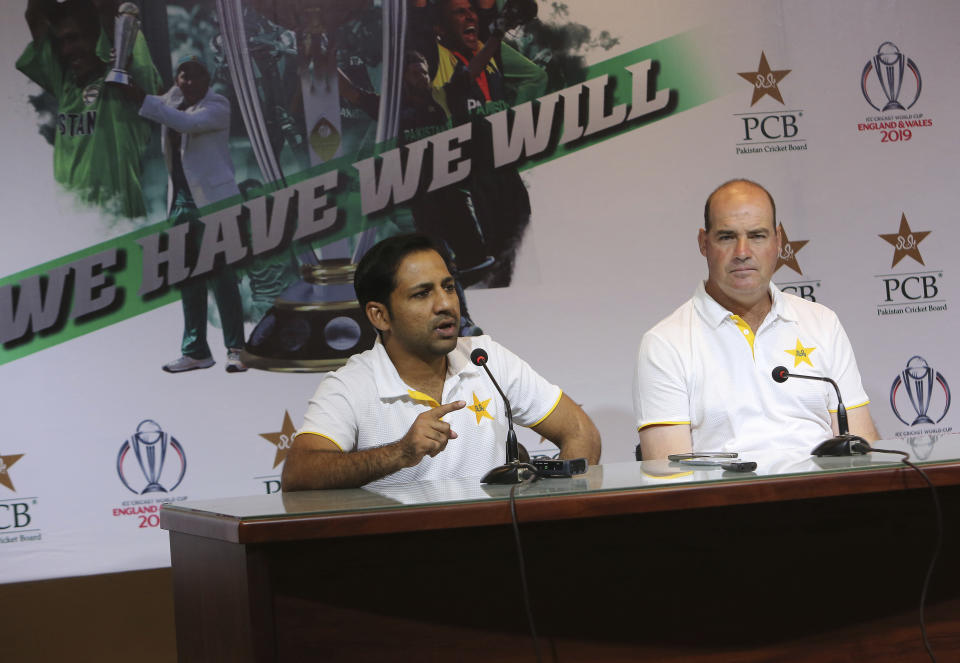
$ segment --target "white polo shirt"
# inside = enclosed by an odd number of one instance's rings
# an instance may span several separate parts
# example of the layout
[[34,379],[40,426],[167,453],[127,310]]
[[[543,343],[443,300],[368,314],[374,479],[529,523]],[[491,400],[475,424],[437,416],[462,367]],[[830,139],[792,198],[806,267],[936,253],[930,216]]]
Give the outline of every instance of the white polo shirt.
[[[481,477],[492,468],[505,463],[505,445],[508,427],[502,400],[485,371],[470,361],[471,352],[479,346],[487,351],[489,368],[510,401],[515,424],[529,427],[538,424],[550,414],[559,402],[562,391],[532,370],[528,364],[487,336],[459,338],[455,349],[448,354],[448,370],[442,392],[442,404],[463,400],[468,406],[443,417],[459,437],[449,440],[445,449],[435,457],[425,456],[417,466],[402,469],[368,485],[377,486],[456,477]],[[344,367],[326,376],[308,405],[303,424],[296,434],[313,433],[330,439],[345,452],[376,447],[396,442],[404,436],[418,415],[441,404],[404,384],[379,339],[372,349],[352,356]]]
[[754,336],[747,324],[708,296],[701,281],[692,299],[646,333],[640,344],[634,381],[634,408],[638,429],[655,424],[691,424],[694,451],[715,451],[794,450],[808,453],[817,444],[832,435],[830,413],[837,410],[836,392],[828,383],[792,378],[783,383],[774,383],[771,373],[776,366],[784,366],[793,373],[830,377],[838,383],[847,410],[868,404],[851,345],[836,315],[824,306],[780,291],[771,281],[772,308]]

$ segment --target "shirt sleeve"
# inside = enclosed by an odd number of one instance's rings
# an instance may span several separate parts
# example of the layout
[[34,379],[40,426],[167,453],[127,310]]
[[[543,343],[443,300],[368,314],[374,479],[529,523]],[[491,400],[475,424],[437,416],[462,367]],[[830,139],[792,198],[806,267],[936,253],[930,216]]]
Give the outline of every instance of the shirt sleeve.
[[547,72],[541,67],[527,58],[504,42],[501,46],[502,70],[507,86],[512,92],[514,106],[537,98],[545,93],[548,82]]
[[688,424],[692,421],[690,410],[688,387],[685,379],[685,371],[676,348],[659,336],[648,331],[642,338],[637,357],[633,386],[634,413],[638,430],[650,425],[663,424]]
[[559,401],[562,394],[560,387],[551,383],[537,373],[523,360],[499,344],[491,341],[489,347],[491,370],[510,401],[514,422],[527,428],[539,423],[551,413]]
[[46,91],[59,98],[62,90],[63,73],[58,61],[53,52],[52,45],[49,39],[45,38],[38,41],[32,42],[27,46],[16,63],[16,68]]
[[159,91],[162,85],[162,79],[152,59],[144,34],[139,32],[135,41],[130,64],[131,74],[135,82],[147,93],[151,94]]
[[320,384],[308,404],[303,424],[296,434],[309,433],[322,436],[332,441],[345,452],[353,451],[357,447],[358,431],[358,418],[353,406],[354,401],[342,379],[335,374],[329,374]]
[[224,99],[211,96],[204,100],[202,107],[193,109],[189,111],[182,111],[168,106],[160,96],[149,95],[144,98],[139,114],[144,117],[164,125],[182,134],[195,134],[213,131],[229,129],[230,119],[230,112],[229,103]]
[[[836,380],[845,404],[848,409],[869,404],[869,399],[864,389],[852,346],[837,316],[831,312],[832,333],[833,363],[826,375]],[[835,390],[829,389],[829,410],[836,413],[838,405]]]

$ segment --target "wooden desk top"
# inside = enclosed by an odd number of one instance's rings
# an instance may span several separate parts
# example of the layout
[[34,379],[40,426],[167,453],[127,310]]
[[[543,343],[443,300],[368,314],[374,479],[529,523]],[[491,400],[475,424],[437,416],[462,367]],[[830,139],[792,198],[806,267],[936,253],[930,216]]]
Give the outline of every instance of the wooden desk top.
[[[522,522],[560,520],[805,499],[924,488],[923,478],[892,454],[873,453],[863,456],[818,459],[808,456],[749,456],[759,464],[756,473],[723,472],[720,468],[696,468],[663,461],[616,463],[591,467],[586,475],[565,479],[545,479],[516,488],[516,513]],[[162,529],[242,544],[288,541],[510,524],[509,486],[484,486],[475,478],[417,483],[385,488],[314,491],[185,502],[161,508]],[[936,485],[960,485],[960,433],[940,436],[876,442],[873,447],[908,451]]]

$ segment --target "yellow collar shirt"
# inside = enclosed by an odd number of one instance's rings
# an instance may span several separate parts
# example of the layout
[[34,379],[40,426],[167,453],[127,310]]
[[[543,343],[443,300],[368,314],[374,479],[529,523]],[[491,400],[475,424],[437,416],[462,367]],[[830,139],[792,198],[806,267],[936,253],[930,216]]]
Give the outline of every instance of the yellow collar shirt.
[[[515,424],[529,427],[538,424],[554,410],[562,393],[559,387],[546,381],[525,362],[487,336],[459,338],[456,348],[448,354],[448,369],[442,393],[442,404],[463,400],[468,404],[462,409],[448,414],[443,418],[459,436],[449,441],[444,451],[434,457],[425,456],[418,465],[400,470],[368,485],[375,487],[420,481],[462,477],[482,477],[489,469],[504,463],[507,421],[502,400],[484,370],[471,362],[470,355],[474,348],[484,348],[488,354],[488,366],[511,402]],[[353,356],[344,367],[326,376],[309,402],[302,426],[297,433],[312,433],[326,437],[346,452],[376,447],[395,442],[404,436],[417,416],[441,404],[404,383],[379,340],[372,349]]]
[[643,335],[638,353],[633,389],[635,417],[638,429],[657,424],[690,424],[694,452],[711,451],[744,452],[772,450],[806,452],[831,435],[831,413],[837,409],[836,391],[826,382],[796,379],[777,384],[772,378],[772,369],[780,365],[795,373],[829,377],[837,382],[847,409],[869,404],[850,343],[836,315],[825,306],[782,292],[771,281],[772,308],[755,334],[740,317],[729,312],[708,295],[701,281],[691,299]]

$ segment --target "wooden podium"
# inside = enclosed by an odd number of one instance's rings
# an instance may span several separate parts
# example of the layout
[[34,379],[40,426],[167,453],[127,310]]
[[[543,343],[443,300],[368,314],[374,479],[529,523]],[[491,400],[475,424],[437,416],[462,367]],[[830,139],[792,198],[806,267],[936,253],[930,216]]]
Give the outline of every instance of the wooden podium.
[[[534,615],[544,661],[926,661],[919,625],[920,592],[936,535],[932,495],[919,476],[889,454],[864,457],[759,461],[758,473],[747,475],[683,467],[663,461],[608,464],[571,479],[542,480],[517,490],[516,505]],[[183,503],[162,508],[160,525],[170,532],[179,662],[312,661],[535,661],[525,614],[506,486],[485,487],[471,479],[415,484],[389,489],[321,491]],[[960,436],[947,434],[931,445],[921,466],[938,487],[947,534],[927,600],[927,634],[941,661],[960,659]],[[912,450],[908,443],[884,442],[874,446]]]

